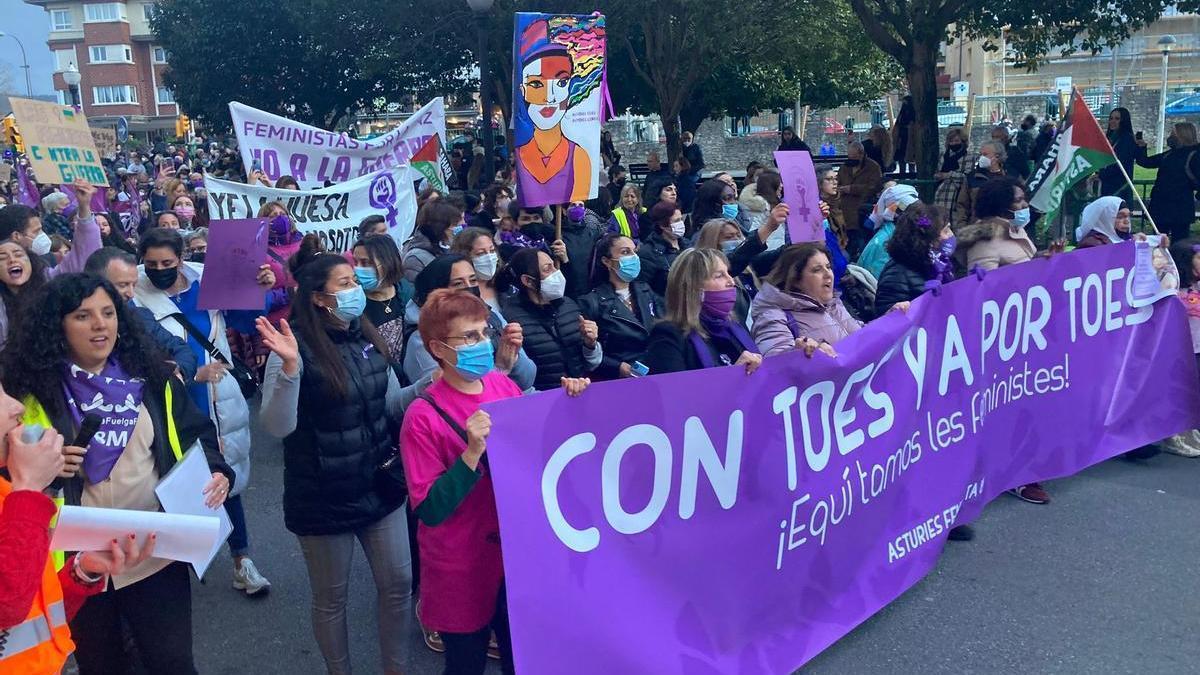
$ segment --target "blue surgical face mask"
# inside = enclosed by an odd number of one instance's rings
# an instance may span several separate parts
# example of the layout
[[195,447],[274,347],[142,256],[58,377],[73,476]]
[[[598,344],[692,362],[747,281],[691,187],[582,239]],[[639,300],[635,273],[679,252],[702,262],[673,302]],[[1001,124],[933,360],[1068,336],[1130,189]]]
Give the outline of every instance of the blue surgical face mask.
[[374,267],[359,267],[355,266],[354,272],[357,279],[363,290],[368,292],[376,290],[379,285],[379,281],[377,271]]
[[720,245],[722,251],[727,257],[743,243],[743,240],[733,239],[722,241]]
[[353,287],[329,294],[335,297],[337,301],[337,307],[330,310],[337,318],[348,323],[362,315],[366,305],[366,297],[362,287],[358,285]]
[[722,213],[724,218],[732,220],[736,219],[739,211],[737,203],[731,204],[722,204]]
[[616,271],[618,277],[623,281],[628,283],[633,281],[640,275],[641,267],[640,257],[635,254],[623,257],[618,259],[618,268]]
[[456,356],[455,370],[461,377],[470,382],[478,381],[494,368],[494,348],[490,339],[484,339],[474,345],[463,345],[455,348]]
[[1011,220],[1013,227],[1023,229],[1028,225],[1031,219],[1030,209],[1027,207],[1013,212],[1013,216]]

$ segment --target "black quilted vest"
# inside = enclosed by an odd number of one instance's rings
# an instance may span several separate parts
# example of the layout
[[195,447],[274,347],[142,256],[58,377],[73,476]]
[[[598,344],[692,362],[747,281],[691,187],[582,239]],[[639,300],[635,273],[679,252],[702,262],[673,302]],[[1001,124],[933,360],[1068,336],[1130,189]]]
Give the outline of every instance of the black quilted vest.
[[326,393],[325,378],[302,339],[298,340],[303,366],[296,430],[284,439],[284,511],[286,528],[297,535],[322,535],[349,532],[377,521],[400,506],[400,500],[383,498],[376,488],[376,470],[393,452],[396,434],[386,415],[385,400],[390,369],[388,362],[360,332],[356,321],[349,331],[333,331],[329,333],[347,370],[347,393],[344,400],[334,400]]

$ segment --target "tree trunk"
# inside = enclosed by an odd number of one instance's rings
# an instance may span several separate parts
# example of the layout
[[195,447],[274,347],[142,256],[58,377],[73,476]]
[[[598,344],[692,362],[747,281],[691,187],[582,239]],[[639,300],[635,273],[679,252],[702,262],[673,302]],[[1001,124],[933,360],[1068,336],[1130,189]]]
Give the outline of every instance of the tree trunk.
[[682,144],[680,138],[681,132],[678,114],[668,114],[665,110],[660,115],[666,141],[668,158],[667,156],[666,160],[671,163],[682,153]]
[[694,135],[707,116],[707,111],[700,106],[685,105],[680,112],[681,132],[685,131],[692,132]]
[[[939,136],[937,105],[936,63],[938,47],[937,40],[931,43],[917,38],[913,43],[911,61],[906,64],[906,76],[915,111],[915,120],[910,129],[909,143],[914,149],[919,179],[931,179],[938,168]],[[903,162],[904,157],[898,157],[896,161]]]

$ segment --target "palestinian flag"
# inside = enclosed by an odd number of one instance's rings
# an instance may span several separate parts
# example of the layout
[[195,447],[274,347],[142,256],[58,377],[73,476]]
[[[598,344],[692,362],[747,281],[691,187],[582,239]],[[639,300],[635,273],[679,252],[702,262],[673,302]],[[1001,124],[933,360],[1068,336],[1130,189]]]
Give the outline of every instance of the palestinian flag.
[[447,191],[446,177],[450,175],[452,168],[439,136],[435,134],[428,139],[421,149],[410,158],[410,166],[420,174],[428,183],[433,188],[443,193]]
[[1078,90],[1074,88],[1067,116],[1067,123],[1043,159],[1037,171],[1028,184],[1031,207],[1044,214],[1046,222],[1052,222],[1061,205],[1063,194],[1081,180],[1116,162],[1115,154],[1106,136]]

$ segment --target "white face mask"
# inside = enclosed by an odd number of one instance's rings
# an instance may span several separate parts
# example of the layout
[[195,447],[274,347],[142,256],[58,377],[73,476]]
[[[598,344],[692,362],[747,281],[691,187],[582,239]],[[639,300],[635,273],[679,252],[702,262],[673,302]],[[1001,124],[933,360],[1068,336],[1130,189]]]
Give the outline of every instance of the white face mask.
[[990,157],[986,155],[980,155],[977,162],[977,165],[980,169],[987,170],[992,166],[992,161]]
[[485,281],[493,278],[496,272],[498,263],[498,258],[497,254],[493,252],[480,255],[472,258],[472,263],[478,278]]
[[683,237],[685,233],[685,225],[684,221],[675,221],[670,224],[672,234],[678,238]]
[[552,274],[541,280],[540,291],[543,298],[548,301],[555,301],[560,299],[565,295],[566,278],[560,270],[556,270]]
[[37,255],[45,255],[50,252],[52,244],[50,237],[43,231],[38,234],[31,243],[31,251]]

